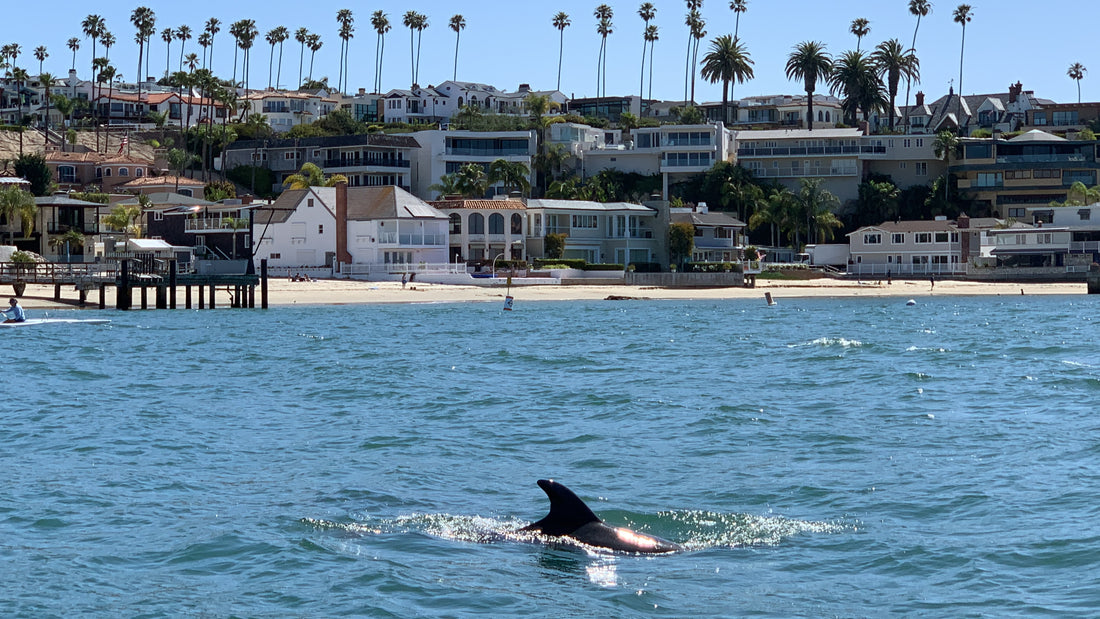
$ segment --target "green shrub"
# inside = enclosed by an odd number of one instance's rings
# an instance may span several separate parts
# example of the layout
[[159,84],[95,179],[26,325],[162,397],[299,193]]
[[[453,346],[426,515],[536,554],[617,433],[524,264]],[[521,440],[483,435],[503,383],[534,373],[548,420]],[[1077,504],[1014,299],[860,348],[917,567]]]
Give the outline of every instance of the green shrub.
[[624,265],[620,264],[591,264],[585,263],[581,270],[588,271],[621,271],[624,269]]
[[534,268],[537,270],[544,270],[550,268],[558,268],[583,269],[587,263],[584,259],[572,259],[548,258],[546,259],[534,259]]

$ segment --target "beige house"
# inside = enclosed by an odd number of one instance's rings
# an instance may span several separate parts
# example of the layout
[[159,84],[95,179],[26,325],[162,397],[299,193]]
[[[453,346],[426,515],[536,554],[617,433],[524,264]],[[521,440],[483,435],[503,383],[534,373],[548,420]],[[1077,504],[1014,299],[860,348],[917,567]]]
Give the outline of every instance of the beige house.
[[848,234],[850,249],[849,274],[878,277],[943,274],[948,275],[966,275],[968,263],[977,258],[991,256],[992,244],[989,233],[1004,222],[993,219],[972,219],[964,215],[954,222],[941,217],[933,221],[908,221],[886,222],[877,226],[866,226]]
[[525,232],[527,221],[527,206],[520,200],[490,200],[448,199],[429,203],[448,217],[449,245],[450,262],[480,261],[491,260],[501,254],[508,260],[522,260],[525,256]]

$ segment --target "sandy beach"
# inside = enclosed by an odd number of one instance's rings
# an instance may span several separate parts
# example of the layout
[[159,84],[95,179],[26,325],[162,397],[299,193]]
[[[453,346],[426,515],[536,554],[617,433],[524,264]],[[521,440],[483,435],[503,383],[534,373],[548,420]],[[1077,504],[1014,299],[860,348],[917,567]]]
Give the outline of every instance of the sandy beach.
[[[517,304],[544,301],[601,300],[616,297],[657,300],[762,299],[767,292],[777,301],[787,298],[870,297],[900,297],[916,299],[947,296],[1087,295],[1086,285],[1081,283],[992,283],[944,280],[936,282],[933,290],[928,280],[896,280],[892,283],[820,279],[800,281],[758,281],[756,288],[664,288],[604,285],[584,286],[532,286],[512,288],[511,293]],[[506,293],[504,286],[492,287],[441,285],[419,283],[402,288],[400,282],[367,282],[340,280],[320,280],[309,282],[293,282],[281,277],[269,281],[269,303],[274,306],[398,303],[502,302]],[[27,309],[50,309],[73,308],[73,303],[53,302],[53,287],[30,285],[20,303]],[[228,293],[219,290],[218,304],[224,308],[229,302]],[[72,289],[62,291],[63,299],[73,301],[77,295]],[[95,307],[95,295],[89,297],[89,307]],[[181,293],[177,302],[183,304]],[[113,290],[108,298],[113,302]]]

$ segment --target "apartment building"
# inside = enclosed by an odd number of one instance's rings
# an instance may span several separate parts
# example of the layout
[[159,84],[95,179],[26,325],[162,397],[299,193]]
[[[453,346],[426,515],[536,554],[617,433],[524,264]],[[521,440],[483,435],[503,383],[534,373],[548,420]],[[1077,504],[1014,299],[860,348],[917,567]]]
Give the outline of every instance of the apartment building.
[[[437,200],[440,192],[430,189],[431,185],[437,184],[444,175],[456,173],[466,164],[475,164],[481,166],[487,174],[491,163],[499,159],[521,163],[531,172],[527,180],[534,186],[533,160],[537,152],[536,132],[530,131],[483,132],[429,130],[406,134],[420,146],[414,153],[412,193]],[[488,194],[495,195],[503,193],[502,185],[496,184],[489,187]]]

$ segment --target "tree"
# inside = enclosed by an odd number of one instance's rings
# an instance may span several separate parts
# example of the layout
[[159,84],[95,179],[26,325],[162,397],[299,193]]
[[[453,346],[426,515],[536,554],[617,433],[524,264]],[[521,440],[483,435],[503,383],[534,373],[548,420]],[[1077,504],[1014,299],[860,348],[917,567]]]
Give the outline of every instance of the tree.
[[644,38],[649,44],[649,51],[650,55],[649,62],[649,81],[648,98],[652,100],[652,95],[654,56],[655,43],[659,40],[659,30],[657,25],[652,24],[646,27]]
[[68,262],[70,256],[75,253],[81,254],[85,243],[85,235],[79,230],[75,228],[70,228],[64,234],[51,237],[49,243],[60,255],[60,250],[64,247],[66,260]]
[[410,10],[405,13],[403,17],[403,25],[410,29],[410,62],[412,81],[414,87],[418,85],[418,72],[420,56],[419,51],[422,38],[422,32],[429,26],[428,17],[415,11]]
[[[612,26],[613,10],[608,4],[601,4],[594,11],[594,15],[597,20],[597,31],[601,38],[601,45],[599,55],[597,61],[597,89],[596,93],[597,97],[601,97],[601,85],[603,89],[603,96],[606,96],[607,37],[613,33]],[[601,75],[603,78],[601,83]]]
[[900,190],[891,182],[870,179],[860,184],[858,191],[857,209],[854,219],[854,226],[859,227],[865,225],[877,225],[883,222],[896,219],[899,215],[899,202]]
[[46,109],[44,123],[44,147],[49,144],[50,111],[52,102],[51,92],[51,88],[57,77],[49,73],[40,73],[39,80],[44,90],[43,97]]
[[[944,130],[938,133],[933,144],[934,152],[935,156],[944,161],[948,169],[952,158],[956,152],[959,146],[959,139],[953,132]],[[944,181],[944,200],[946,205],[948,201],[949,179],[949,171],[945,170]]]
[[382,86],[382,73],[384,56],[385,36],[391,29],[391,25],[386,14],[382,10],[377,10],[372,14],[371,23],[377,35],[376,46],[375,79],[374,86],[372,90],[375,93],[380,93]]
[[16,176],[21,177],[30,183],[30,193],[34,196],[49,196],[53,183],[52,173],[47,165],[43,154],[27,153],[16,158],[13,166]]
[[885,77],[887,89],[889,96],[889,129],[894,130],[894,116],[896,97],[901,78],[905,78],[909,82],[920,79],[920,63],[913,50],[904,51],[897,38],[878,44],[870,59],[877,71],[879,78]]
[[760,204],[756,211],[749,219],[748,225],[753,231],[763,225],[769,225],[771,229],[771,242],[772,246],[778,246],[780,236],[787,232],[790,239],[791,224],[796,206],[796,197],[790,190],[783,187],[775,187]]
[[886,107],[886,98],[874,66],[865,54],[857,51],[847,51],[834,64],[829,76],[830,92],[842,96],[842,107],[852,125],[861,111],[864,120],[868,120],[870,112]]
[[170,67],[171,51],[170,47],[172,42],[175,38],[175,31],[171,28],[164,28],[161,32],[161,39],[166,45],[166,65],[165,76],[170,75]]
[[187,41],[192,38],[192,32],[190,27],[186,25],[181,25],[175,32],[175,38],[180,41],[180,53],[179,70],[182,70],[185,54]]
[[237,251],[237,237],[239,230],[241,230],[249,227],[250,223],[248,219],[243,217],[236,218],[230,217],[224,217],[222,220],[223,227],[232,231],[232,243],[231,258],[235,260]]
[[346,92],[347,88],[347,67],[349,52],[349,45],[350,39],[354,37],[354,20],[352,11],[349,9],[340,9],[337,14],[337,20],[340,25],[338,34],[341,40],[341,44],[340,63],[337,88],[342,92]]
[[524,194],[530,194],[530,183],[528,179],[530,174],[528,167],[521,162],[512,162],[502,159],[497,159],[491,163],[489,167],[488,180],[489,184],[502,183],[505,194],[509,194],[512,190],[517,190]]
[[454,72],[453,79],[457,80],[458,55],[459,51],[459,44],[461,32],[466,26],[466,22],[464,18],[461,14],[457,14],[452,16],[449,22],[449,28],[453,30],[456,34],[455,60],[454,65]]
[[[909,0],[909,12],[916,17],[916,24],[912,44],[910,50],[915,55],[916,44],[921,20],[932,12],[932,3],[928,0]],[[908,131],[908,112],[912,79],[908,79],[907,83],[906,98],[905,102],[906,108],[906,131]],[[919,75],[916,79],[919,81]]]
[[544,244],[546,257],[550,259],[561,259],[563,255],[568,235],[563,233],[548,233],[544,239]]
[[702,4],[702,0],[686,0],[686,4],[688,11],[685,17],[685,24],[689,28],[685,64],[685,77],[684,100],[686,104],[689,100],[693,42],[698,22],[702,19],[700,11]]
[[826,53],[824,44],[816,41],[806,41],[797,45],[789,56],[786,65],[786,75],[789,80],[803,80],[807,99],[807,127],[811,132],[813,128],[813,97],[818,80],[827,80],[832,72],[833,65],[831,57]]
[[1068,191],[1065,203],[1051,203],[1058,206],[1088,206],[1100,202],[1100,186],[1088,187],[1083,183],[1079,181],[1073,183]]
[[[9,222],[13,220],[14,216],[27,212],[33,207],[36,208],[33,197],[30,193],[16,185],[10,184],[0,186],[0,212]],[[14,245],[14,231],[9,230],[9,245]]]
[[307,36],[307,45],[311,52],[311,60],[309,68],[309,81],[313,81],[313,66],[316,52],[322,48],[323,42],[319,34],[314,33]]
[[135,42],[139,43],[139,55],[137,72],[135,74],[135,81],[137,85],[137,96],[140,101],[141,96],[141,92],[143,68],[143,57],[146,43],[156,31],[155,28],[155,15],[152,9],[143,6],[135,9],[131,14],[130,19],[136,30]]
[[1069,68],[1067,72],[1068,77],[1069,77],[1077,82],[1078,96],[1078,103],[1081,104],[1081,90],[1080,83],[1087,72],[1087,68],[1079,62],[1074,62]]
[[339,174],[333,175],[326,179],[323,172],[320,167],[310,162],[306,162],[300,169],[298,173],[288,176],[284,181],[283,186],[291,190],[300,189],[317,186],[332,187],[341,182],[347,182],[347,178]]
[[34,57],[39,61],[39,74],[43,73],[43,65],[44,61],[49,55],[46,46],[37,46],[33,52]]
[[274,56],[275,46],[279,45],[279,68],[275,78],[274,87],[277,90],[280,84],[283,44],[289,37],[289,30],[284,26],[279,26],[269,31],[265,36],[265,40],[271,45],[271,51],[269,59],[269,88],[272,87],[272,71],[274,63]]
[[[705,29],[706,22],[696,10],[695,15],[690,24],[691,46],[692,49],[690,65],[691,71],[691,87],[689,100],[693,105],[695,101],[696,72],[698,67],[698,61],[699,47],[701,42],[705,37],[707,33]],[[697,4],[702,5],[701,0]]]
[[212,18],[208,19],[204,28],[205,33],[209,34],[210,50],[209,61],[206,68],[213,71],[213,66],[212,68],[214,54],[213,45],[215,36],[220,30],[220,26],[221,22],[216,18]]
[[643,44],[639,98],[645,97],[645,75],[646,53],[650,40],[648,35],[649,31],[650,23],[656,16],[656,7],[650,2],[645,2],[638,8],[638,15],[644,21],[643,36]]
[[[840,203],[836,196],[822,187],[823,179],[817,178],[805,178],[800,180],[800,188],[797,198],[797,204],[801,215],[805,217],[807,240],[819,243],[823,243],[832,239],[835,230],[842,229],[843,225],[834,213]],[[796,248],[801,248],[798,237],[798,228],[796,228]]]
[[139,198],[139,205],[125,206],[127,205],[118,205],[107,215],[103,216],[103,222],[111,229],[121,231],[126,238],[132,237],[140,237],[141,233],[141,229],[140,220],[143,214],[143,204],[148,203],[148,196],[141,195]]
[[[60,115],[62,119],[62,132],[66,133],[66,119],[70,117],[75,107],[75,100],[68,97],[60,93],[54,93],[51,97],[53,105]],[[64,152],[64,140],[61,145]]]
[[[97,67],[96,63],[97,57],[95,52],[97,39],[105,32],[105,27],[103,18],[100,15],[90,14],[82,21],[81,26],[83,33],[92,40],[92,100],[95,101],[95,85],[98,81],[96,72]],[[93,122],[98,128],[97,116],[97,106],[93,105],[92,110]],[[97,130],[97,150],[98,148],[98,129]],[[75,49],[74,51],[74,65],[75,63]]]
[[74,37],[67,40],[67,47],[71,50],[73,55],[72,59],[72,63],[71,70],[75,70],[76,58],[76,54],[80,47],[80,39]]
[[857,45],[856,52],[860,51],[861,39],[870,32],[869,20],[862,18],[857,18],[851,22],[850,29],[851,34],[857,37]]
[[552,21],[552,25],[559,30],[559,58],[557,84],[556,89],[560,91],[561,85],[561,76],[564,42],[564,29],[570,26],[571,22],[567,13],[563,12],[558,12],[554,17]]
[[169,150],[166,157],[169,169],[175,174],[175,192],[178,192],[178,180],[189,167],[200,158],[184,149],[178,148],[174,148]]
[[304,52],[309,41],[310,33],[305,27],[299,27],[295,32],[295,40],[301,44],[300,51],[299,77],[296,83],[299,87],[302,82],[304,62]]
[[474,163],[464,164],[455,174],[454,187],[458,193],[466,197],[484,197],[488,187],[488,180],[485,172],[481,165]]
[[669,225],[668,238],[670,258],[673,264],[681,264],[686,259],[691,256],[694,248],[694,239],[695,231],[694,227],[691,223],[683,222],[674,222]]
[[723,120],[726,125],[730,125],[729,100],[733,83],[742,83],[747,79],[753,79],[753,61],[742,43],[727,34],[719,37],[712,41],[710,52],[704,57],[701,73],[702,77],[712,83],[722,82],[722,98]]
[[953,14],[953,21],[961,25],[962,31],[962,41],[960,49],[960,70],[958,95],[960,99],[964,96],[963,83],[963,74],[966,26],[972,19],[973,14],[971,5],[966,4],[960,4],[955,10]]

